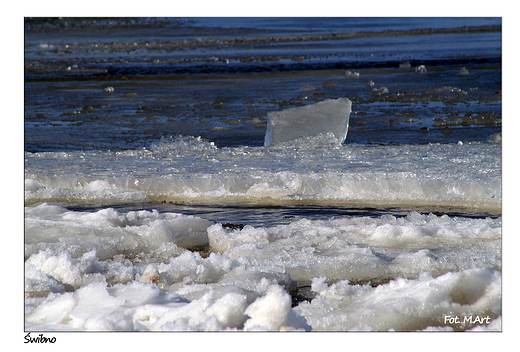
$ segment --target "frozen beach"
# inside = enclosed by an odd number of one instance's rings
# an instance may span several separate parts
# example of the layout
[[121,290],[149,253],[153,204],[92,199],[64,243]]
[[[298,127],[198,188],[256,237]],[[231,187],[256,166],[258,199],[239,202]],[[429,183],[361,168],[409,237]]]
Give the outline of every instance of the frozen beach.
[[[25,19],[24,224],[25,331],[502,331],[502,47],[500,18],[339,18],[167,19]],[[317,134],[283,140],[289,133],[267,135],[271,116],[286,116],[293,108],[321,109],[320,115],[347,111],[327,104],[345,97],[351,102],[350,120],[342,120],[337,135],[316,128]]]

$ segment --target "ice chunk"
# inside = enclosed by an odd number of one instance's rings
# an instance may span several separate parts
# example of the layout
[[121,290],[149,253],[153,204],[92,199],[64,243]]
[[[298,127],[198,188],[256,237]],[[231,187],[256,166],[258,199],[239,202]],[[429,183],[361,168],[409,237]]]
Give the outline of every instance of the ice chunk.
[[[459,330],[473,329],[477,322],[469,317],[489,318],[485,320],[488,325],[491,321],[492,326],[482,326],[482,330],[501,330],[500,320],[494,323],[491,319],[500,319],[502,298],[501,291],[502,276],[500,272],[482,268],[475,268],[457,272],[451,272],[435,277],[425,272],[419,274],[415,280],[399,278],[373,288],[370,284],[362,285],[353,285],[347,280],[338,281],[328,286],[323,278],[315,278],[312,282],[312,290],[318,294],[309,302],[301,302],[298,306],[293,308],[294,313],[304,317],[314,331],[357,331],[361,330],[384,331],[406,331],[442,327],[447,331],[449,327]],[[450,317],[461,317],[456,320],[449,321]],[[322,314],[326,310],[326,315]]]
[[[70,313],[71,323],[72,327],[81,329],[89,317],[98,317],[112,313],[117,307],[122,306],[125,302],[125,300],[121,298],[111,297],[108,292],[106,283],[94,283],[75,291],[74,296],[78,303]],[[95,325],[100,325],[97,323],[95,324],[91,321],[88,328],[91,328]]]
[[372,93],[374,95],[384,95],[389,93],[389,92],[388,88],[384,87],[380,87],[382,88],[373,88]]
[[42,295],[44,295],[49,292],[65,292],[65,285],[60,282],[51,276],[39,269],[33,264],[29,264],[25,269],[25,295],[35,295],[39,293]]
[[45,190],[47,188],[40,183],[32,179],[26,179],[25,182],[25,192],[28,193],[35,193],[41,190]]
[[77,304],[77,300],[73,293],[68,292],[61,295],[55,296],[49,295],[48,299],[41,305],[30,315],[27,317],[27,321],[33,323],[57,324],[62,322],[74,308]]
[[266,147],[282,142],[302,137],[305,137],[332,132],[337,139],[341,142],[345,140],[348,130],[350,111],[351,113],[351,101],[345,98],[327,100],[311,105],[296,108],[292,108],[281,111],[268,113],[268,122],[264,145]]
[[493,135],[489,136],[486,142],[498,144],[501,144],[502,142],[502,137],[501,132],[497,132],[499,133],[491,134]]
[[206,310],[206,314],[216,317],[221,325],[225,327],[241,327],[247,318],[244,313],[244,312],[247,307],[247,297],[244,295],[233,293],[227,293]]
[[415,68],[415,72],[418,73],[426,73],[427,71],[426,67],[424,66],[426,65],[421,65],[416,67]]
[[348,78],[359,78],[360,74],[359,72],[352,72],[349,70],[348,69],[345,73],[345,76]]
[[461,76],[465,76],[469,75],[469,71],[464,67],[462,67],[459,71],[458,75]]
[[84,327],[86,330],[97,331],[132,331],[134,328],[133,324],[132,317],[119,312],[114,312],[107,315],[101,314],[93,315],[88,317],[84,323]]
[[244,323],[244,329],[252,331],[257,330],[310,330],[310,327],[307,323],[305,318],[295,313],[291,308],[291,298],[287,292],[281,287],[277,285],[270,285],[266,295],[257,299],[245,310],[245,314],[251,317]]

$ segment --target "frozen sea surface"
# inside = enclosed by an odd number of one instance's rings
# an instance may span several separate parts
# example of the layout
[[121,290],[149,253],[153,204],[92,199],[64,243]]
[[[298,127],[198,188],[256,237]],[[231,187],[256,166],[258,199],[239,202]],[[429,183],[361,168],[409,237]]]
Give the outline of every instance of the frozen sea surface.
[[406,216],[353,217],[325,220],[300,219],[287,225],[234,228],[193,216],[153,211],[133,211],[122,213],[110,208],[92,212],[71,211],[59,206],[44,204],[26,209],[25,282],[27,329],[148,330],[225,330],[229,329],[262,330],[329,330],[340,331],[356,329],[383,330],[418,330],[442,326],[466,331],[479,323],[450,324],[443,322],[447,315],[482,315],[496,321],[501,315],[501,218],[472,219],[411,212]]
[[[25,28],[24,225],[25,330],[30,331],[295,331],[502,331],[502,248],[501,19],[457,18],[211,19],[62,19],[26,19]],[[319,134],[264,147],[268,113],[345,97],[353,103],[347,139],[342,144],[331,134]],[[458,75],[464,66],[470,74]],[[426,72],[414,69],[425,64]]]

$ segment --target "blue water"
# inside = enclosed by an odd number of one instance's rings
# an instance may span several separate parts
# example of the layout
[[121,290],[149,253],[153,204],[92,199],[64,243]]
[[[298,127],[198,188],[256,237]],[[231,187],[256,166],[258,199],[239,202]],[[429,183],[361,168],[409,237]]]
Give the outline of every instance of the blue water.
[[260,30],[273,31],[277,31],[282,34],[290,32],[301,32],[328,33],[353,31],[360,32],[368,32],[390,30],[406,30],[432,28],[434,29],[443,28],[454,28],[466,26],[500,26],[502,22],[500,18],[483,18],[437,17],[382,17],[378,18],[368,17],[340,17],[336,18],[324,17],[299,17],[257,18],[253,17],[249,18],[245,18],[230,17],[228,18],[197,18],[193,19],[193,26],[208,27],[241,29],[252,28]]
[[[27,21],[25,37],[25,150],[32,151],[141,148],[165,136],[186,135],[201,136],[221,146],[262,145],[266,112],[293,106],[309,104],[328,98],[349,97],[353,102],[352,126],[347,143],[436,143],[481,140],[500,130],[501,93],[501,19],[458,18],[195,18],[191,19],[136,19],[132,22],[115,20],[79,21]],[[420,127],[433,127],[435,118],[443,120],[439,125],[455,126],[457,134],[442,134],[440,129],[431,129],[429,136],[415,134]],[[366,80],[375,81],[375,87],[386,86],[390,92],[388,96],[375,97],[365,85]],[[443,87],[454,87],[469,93],[465,96],[457,93],[431,91]],[[411,74],[417,65],[427,65],[428,75]],[[349,70],[360,72],[360,79],[346,79],[344,73]],[[474,74],[459,78],[458,70],[464,66]],[[399,121],[396,115],[412,115],[416,118]],[[352,38],[336,39],[339,34],[353,34]],[[462,127],[460,117],[465,113],[469,119]],[[399,68],[402,62],[409,62],[412,68]],[[108,86],[116,89],[112,95],[104,91]],[[466,31],[463,27],[474,28],[485,28],[478,31]],[[452,31],[439,32],[442,28],[460,28]],[[252,119],[261,119],[259,124],[250,124]],[[420,29],[413,34],[406,31]]]

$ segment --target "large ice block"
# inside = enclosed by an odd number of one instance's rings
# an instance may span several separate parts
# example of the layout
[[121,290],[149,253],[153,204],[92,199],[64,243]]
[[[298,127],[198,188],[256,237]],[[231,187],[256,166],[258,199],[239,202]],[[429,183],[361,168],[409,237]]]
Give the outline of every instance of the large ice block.
[[319,134],[332,132],[337,139],[341,142],[345,140],[348,130],[351,107],[351,101],[346,98],[326,100],[315,104],[268,113],[268,120],[264,146],[267,147],[278,143],[287,141],[302,137],[314,136]]

